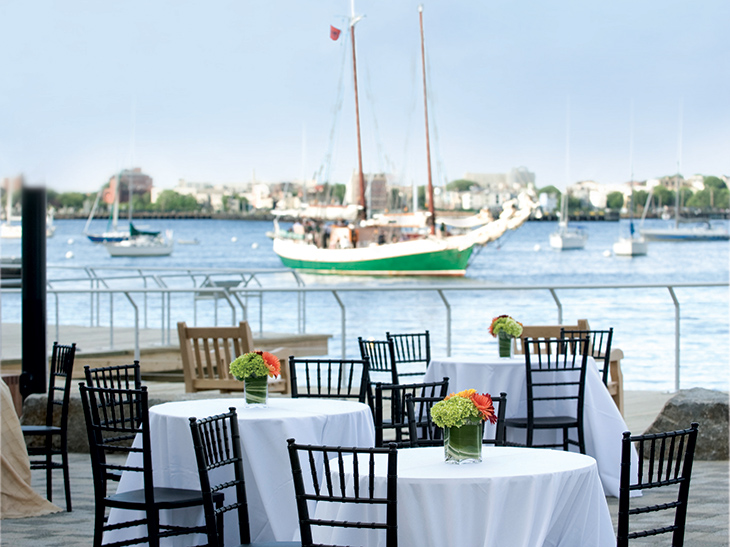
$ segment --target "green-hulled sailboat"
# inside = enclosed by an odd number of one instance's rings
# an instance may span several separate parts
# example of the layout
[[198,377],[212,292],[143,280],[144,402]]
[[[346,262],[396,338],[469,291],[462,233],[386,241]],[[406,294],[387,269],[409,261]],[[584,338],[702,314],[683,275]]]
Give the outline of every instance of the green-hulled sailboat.
[[[364,179],[362,163],[354,26],[359,19],[353,12],[349,23],[351,36],[358,151],[359,224],[327,227],[327,236],[323,238],[321,233],[306,235],[302,232],[282,232],[275,221],[273,249],[285,266],[309,272],[347,275],[464,276],[475,246],[481,246],[497,239],[508,230],[516,229],[528,219],[536,204],[534,198],[525,192],[516,199],[503,203],[503,210],[497,219],[485,221],[481,219],[471,231],[457,235],[448,235],[442,230],[437,233],[432,184],[427,100],[422,8],[419,7],[428,171],[428,213],[424,215],[428,228],[425,233],[403,230],[397,215],[382,216],[380,220],[367,220]],[[440,218],[439,223],[446,225],[448,221]]]

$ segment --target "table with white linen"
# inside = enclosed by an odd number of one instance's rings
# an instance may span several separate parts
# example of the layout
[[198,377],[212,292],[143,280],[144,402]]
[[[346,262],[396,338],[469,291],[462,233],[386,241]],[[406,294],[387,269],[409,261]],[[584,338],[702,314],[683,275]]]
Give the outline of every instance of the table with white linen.
[[[482,463],[456,465],[444,462],[444,449],[440,447],[402,449],[398,451],[397,504],[399,547],[533,547],[538,546],[565,547],[613,547],[616,541],[609,511],[598,474],[595,459],[576,453],[542,449],[484,446]],[[384,531],[316,527],[314,537],[315,543],[370,547],[385,547]],[[318,504],[316,518],[351,520],[385,520],[383,507],[366,509],[352,504]],[[387,463],[387,455],[376,455],[376,494],[385,498]],[[347,488],[352,490],[352,477],[348,476]],[[364,459],[360,467],[367,470]]]
[[[467,360],[452,357],[431,360],[424,381],[435,381],[449,377],[449,392],[455,392],[470,388],[497,396],[502,392],[507,393],[506,418],[527,417],[527,395],[525,357],[499,358],[495,356],[493,359]],[[619,492],[620,461],[622,433],[628,429],[624,420],[602,381],[593,358],[589,356],[587,366],[583,415],[586,453],[596,459],[605,494],[617,497]],[[562,430],[549,431],[535,431],[535,444],[561,442]],[[558,401],[553,403],[552,412],[556,415],[574,414],[575,401]],[[525,431],[508,427],[508,441],[525,442]],[[632,454],[632,469],[639,464],[635,449]],[[570,437],[577,440],[577,433],[572,429]],[[548,411],[544,403],[538,411]],[[577,450],[577,446],[570,449]]]
[[[374,428],[372,414],[368,406],[362,403],[332,399],[286,398],[270,398],[265,407],[247,405],[242,398],[223,398],[167,403],[150,407],[150,433],[155,486],[200,489],[199,478],[188,417],[202,418],[227,412],[230,407],[236,407],[241,440],[252,541],[291,541],[298,532],[298,518],[286,440],[290,437],[303,444],[370,447],[374,446]],[[202,508],[163,511],[163,522],[190,525],[204,522]],[[225,518],[225,545],[239,545],[236,511],[229,511]],[[124,473],[118,491],[126,491],[142,487],[141,473]],[[104,542],[117,541],[123,537],[137,537],[145,534],[145,529],[109,531],[104,536]],[[112,510],[109,522],[133,520],[135,512]],[[234,479],[232,472],[222,475],[215,470],[210,473],[212,484]],[[190,545],[190,536],[180,536],[166,545]],[[230,503],[235,492],[230,489],[225,491],[226,503]],[[129,458],[140,458],[137,453]]]

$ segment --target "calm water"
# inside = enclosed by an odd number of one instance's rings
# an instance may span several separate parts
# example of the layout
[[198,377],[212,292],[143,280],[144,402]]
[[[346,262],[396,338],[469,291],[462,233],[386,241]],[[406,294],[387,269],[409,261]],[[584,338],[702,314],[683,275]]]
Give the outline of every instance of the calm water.
[[[473,279],[498,286],[521,285],[628,283],[725,282],[729,279],[730,245],[726,242],[650,243],[648,256],[634,258],[603,256],[619,236],[628,233],[628,224],[612,222],[581,223],[590,235],[585,250],[556,252],[549,248],[548,239],[555,223],[531,222],[481,250],[473,259],[465,279],[392,278],[384,279],[305,275],[306,284],[356,285],[432,283],[460,285]],[[103,247],[91,244],[81,233],[86,221],[56,221],[56,235],[47,242],[48,280],[79,275],[52,265],[97,266],[252,268],[281,268],[265,233],[272,228],[270,221],[150,220],[144,226],[151,229],[173,229],[175,240],[200,240],[200,245],[176,245],[172,256],[157,258],[111,258]],[[614,346],[624,350],[625,386],[629,389],[672,389],[674,384],[674,304],[666,288],[660,289],[588,290],[563,290],[558,293],[563,306],[563,321],[569,324],[586,317],[594,328],[614,327]],[[676,289],[681,308],[681,388],[701,387],[728,390],[730,345],[728,288]],[[434,356],[446,355],[445,306],[437,293],[429,290],[421,293],[339,293],[347,308],[346,353],[355,357],[357,336],[384,338],[384,333],[429,329],[432,334]],[[556,324],[558,311],[549,291],[510,291],[477,293],[455,291],[446,293],[452,309],[452,355],[475,356],[498,351],[496,341],[486,332],[492,317],[506,312],[526,324]],[[307,296],[306,331],[331,333],[330,356],[339,357],[341,350],[339,307],[331,294]],[[296,332],[296,302],[293,294],[265,296],[263,330]],[[89,325],[88,298],[66,296],[63,301],[60,323]],[[193,322],[192,297],[182,296],[172,299],[171,323],[181,320]],[[19,322],[19,296],[5,295],[2,304],[2,321]],[[121,298],[114,303],[114,326],[133,326],[131,309]],[[197,303],[197,324],[214,324],[216,311],[212,301]],[[2,240],[2,256],[20,256],[20,241]],[[159,314],[151,299],[149,307],[149,327],[160,326]],[[267,285],[291,285],[290,275],[268,277]],[[250,302],[249,318],[258,329],[258,302]],[[217,313],[220,324],[230,321],[230,313],[220,303]],[[167,280],[168,286],[191,286],[183,281]],[[99,221],[94,229],[103,230],[105,222]]]

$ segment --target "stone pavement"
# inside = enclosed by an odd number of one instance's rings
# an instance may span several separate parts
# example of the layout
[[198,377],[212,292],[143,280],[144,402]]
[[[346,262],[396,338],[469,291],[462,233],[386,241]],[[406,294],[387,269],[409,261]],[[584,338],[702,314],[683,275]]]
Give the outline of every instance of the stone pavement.
[[[92,545],[94,499],[89,454],[70,454],[73,512],[68,513],[64,511],[46,516],[22,519],[8,519],[0,521],[0,545],[10,547],[84,547]],[[730,545],[729,526],[730,519],[729,502],[729,464],[724,461],[696,461],[693,469],[685,544],[689,547],[722,547]],[[635,432],[643,432],[656,415],[669,395],[657,392],[627,392],[626,397],[626,419],[629,429]],[[665,535],[631,542],[632,546],[665,546],[670,544],[669,536]],[[181,389],[181,385],[150,383],[150,392],[175,392]],[[33,487],[41,493],[45,491],[45,480],[43,471],[34,471],[33,476]],[[64,509],[61,475],[57,473],[57,487],[54,491],[54,500]],[[607,500],[615,528],[619,500],[608,497]]]

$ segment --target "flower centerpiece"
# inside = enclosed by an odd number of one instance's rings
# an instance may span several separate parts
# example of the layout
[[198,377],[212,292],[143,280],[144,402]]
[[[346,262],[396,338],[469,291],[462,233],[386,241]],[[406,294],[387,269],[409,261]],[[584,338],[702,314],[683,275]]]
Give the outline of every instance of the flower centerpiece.
[[444,429],[444,438],[445,458],[447,462],[458,463],[480,462],[483,436],[483,422],[489,420],[493,425],[497,420],[491,396],[487,393],[481,394],[477,393],[475,389],[468,389],[457,393],[453,393],[434,405],[431,410],[431,418],[436,425]]
[[269,352],[258,351],[254,351],[242,355],[236,358],[229,366],[229,371],[232,376],[238,380],[244,382],[244,391],[247,404],[266,404],[268,393],[268,377],[275,377],[279,375],[281,365],[279,359]]
[[489,328],[489,333],[494,337],[498,337],[499,343],[499,356],[508,358],[512,356],[512,339],[521,336],[523,329],[522,323],[507,315],[501,315],[494,318]]

